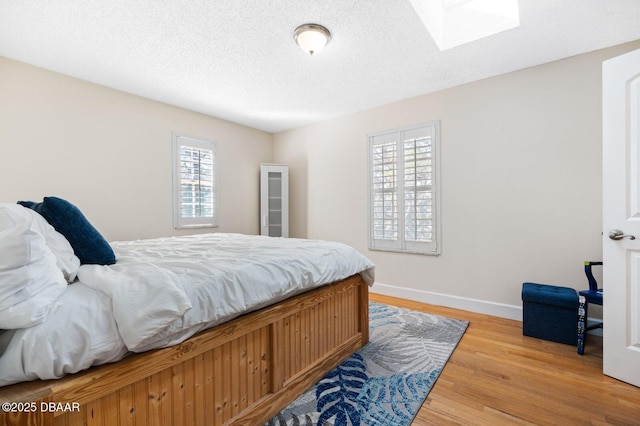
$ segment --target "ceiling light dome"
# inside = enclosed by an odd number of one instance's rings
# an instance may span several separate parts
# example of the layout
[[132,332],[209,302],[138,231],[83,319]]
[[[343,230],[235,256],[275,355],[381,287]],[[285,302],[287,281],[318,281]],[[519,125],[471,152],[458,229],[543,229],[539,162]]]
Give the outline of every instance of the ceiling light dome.
[[318,24],[303,24],[296,28],[294,32],[294,38],[296,42],[301,48],[304,51],[312,55],[322,50],[329,41],[331,37],[329,30],[323,26]]

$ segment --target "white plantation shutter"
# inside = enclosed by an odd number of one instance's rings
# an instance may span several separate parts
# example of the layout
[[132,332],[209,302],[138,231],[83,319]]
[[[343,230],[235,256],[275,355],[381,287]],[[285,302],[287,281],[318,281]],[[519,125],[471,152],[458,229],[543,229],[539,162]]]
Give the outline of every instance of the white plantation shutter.
[[371,249],[398,251],[426,254],[439,254],[437,212],[437,200],[438,196],[436,175],[437,169],[436,159],[439,130],[439,121],[427,124],[369,135],[370,179],[370,213],[369,217]]
[[195,227],[204,227],[217,226],[216,167],[216,146],[215,142],[201,140],[178,134],[173,134],[174,160],[174,227],[178,228]]
[[371,144],[370,150],[371,162],[371,176],[372,190],[371,209],[372,221],[371,225],[372,237],[376,240],[379,247],[398,248],[399,213],[398,198],[398,140],[396,134],[376,136]]

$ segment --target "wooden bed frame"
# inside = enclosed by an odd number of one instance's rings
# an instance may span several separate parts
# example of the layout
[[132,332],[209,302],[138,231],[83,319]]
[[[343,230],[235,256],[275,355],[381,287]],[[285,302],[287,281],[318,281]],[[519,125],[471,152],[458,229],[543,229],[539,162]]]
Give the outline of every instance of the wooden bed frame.
[[346,279],[305,293],[202,332],[175,346],[129,356],[119,362],[97,367],[56,380],[28,382],[0,388],[0,403],[10,402],[19,412],[0,413],[0,426],[17,425],[67,426],[80,425],[245,425],[256,426],[267,421],[355,351],[368,342],[368,286],[358,274]]

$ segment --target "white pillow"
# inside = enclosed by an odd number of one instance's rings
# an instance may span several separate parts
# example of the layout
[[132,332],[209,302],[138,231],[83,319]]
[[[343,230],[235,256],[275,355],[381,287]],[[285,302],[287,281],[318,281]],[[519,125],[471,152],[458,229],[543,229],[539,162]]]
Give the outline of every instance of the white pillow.
[[0,208],[0,329],[26,328],[43,322],[46,318],[52,305],[66,288],[67,284],[63,272],[57,265],[57,258],[48,246],[44,236],[39,232],[31,217],[21,214],[12,208]]
[[0,211],[5,210],[9,210],[13,212],[18,216],[32,223],[32,228],[43,236],[48,246],[56,257],[58,266],[62,271],[66,280],[70,283],[75,280],[80,264],[80,260],[75,254],[71,245],[65,237],[54,229],[41,215],[33,210],[17,204],[0,203]]

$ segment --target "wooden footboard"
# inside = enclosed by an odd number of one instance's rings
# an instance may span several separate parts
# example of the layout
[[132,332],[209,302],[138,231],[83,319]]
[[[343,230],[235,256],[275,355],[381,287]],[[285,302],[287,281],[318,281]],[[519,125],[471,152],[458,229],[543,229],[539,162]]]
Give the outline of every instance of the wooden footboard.
[[150,425],[259,425],[268,420],[355,351],[368,342],[368,287],[358,274],[342,281],[305,293],[200,333],[180,344],[172,347],[129,356],[120,362],[90,369],[58,380],[31,382],[0,388],[0,397],[5,413],[0,412],[0,426],[11,425]]

